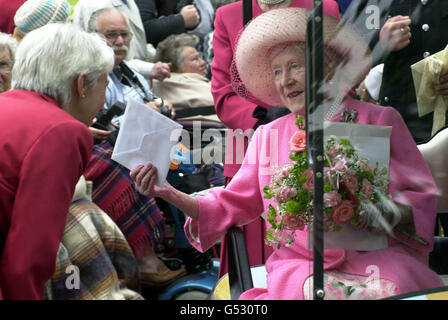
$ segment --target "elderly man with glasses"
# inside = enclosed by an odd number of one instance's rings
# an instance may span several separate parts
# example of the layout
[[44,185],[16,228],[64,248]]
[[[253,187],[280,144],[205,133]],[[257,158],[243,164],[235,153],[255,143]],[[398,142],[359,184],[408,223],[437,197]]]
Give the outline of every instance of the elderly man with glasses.
[[131,44],[129,57],[127,63],[148,79],[156,79],[161,81],[170,76],[170,68],[169,64],[158,61],[154,61],[155,48],[151,45],[147,43],[145,29],[140,14],[139,9],[133,0],[78,0],[73,9],[73,19],[74,23],[79,24],[84,30],[88,30],[88,24],[93,13],[104,8],[111,7],[115,8],[121,12],[125,16],[128,21],[129,30],[133,35],[133,40]]
[[[128,170],[111,159],[113,147],[110,141],[103,141],[96,144],[85,174],[87,180],[93,181],[93,201],[113,218],[124,234],[135,254],[140,268],[142,286],[155,286],[164,285],[187,273],[185,269],[171,270],[155,255],[154,251],[156,240],[161,240],[158,234],[164,234],[164,221],[156,204],[154,198],[146,197],[138,193],[130,179]],[[105,39],[109,47],[113,48],[115,61],[113,71],[108,75],[109,83],[106,90],[105,109],[109,110],[118,102],[126,104],[128,99],[132,98],[156,110],[160,111],[162,105],[160,101],[156,101],[144,76],[128,65],[125,59],[131,44],[132,36],[129,30],[127,18],[116,8],[104,8],[92,14],[89,24],[89,31],[98,33]],[[121,116],[116,116],[111,121],[116,125],[121,125]],[[171,105],[165,101],[164,105],[169,107],[167,117],[174,110]],[[94,133],[97,138],[101,136]],[[92,132],[96,129],[91,127]]]
[[[144,76],[128,65],[125,59],[127,56],[131,45],[132,33],[130,32],[127,18],[118,10],[114,8],[104,8],[93,13],[90,19],[88,28],[90,32],[96,32],[103,36],[108,44],[114,51],[115,59],[115,63],[113,72],[109,74],[109,85],[107,89],[105,109],[109,109],[118,101],[126,104],[128,98],[132,98],[143,103],[156,110],[160,111],[161,104],[161,100],[157,99],[157,103]],[[120,117],[116,117],[113,122],[120,126]],[[164,103],[169,109],[174,110],[170,104]]]

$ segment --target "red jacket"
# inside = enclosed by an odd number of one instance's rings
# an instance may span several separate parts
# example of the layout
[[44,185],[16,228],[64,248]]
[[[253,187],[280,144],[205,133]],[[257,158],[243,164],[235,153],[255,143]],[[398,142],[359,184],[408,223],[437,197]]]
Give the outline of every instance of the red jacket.
[[71,202],[75,186],[86,166],[93,148],[93,138],[88,128],[59,107],[56,101],[39,93],[21,90],[14,90],[0,94],[0,279],[0,294],[5,299],[43,299],[45,282],[54,274],[57,253],[64,229],[69,206]]
[[[230,73],[230,69],[237,43],[237,38],[241,31],[243,26],[242,9],[242,0],[219,8],[216,13],[214,34],[213,39],[213,46],[214,58],[211,65],[212,79],[212,92],[214,99],[216,112],[221,121],[230,129],[242,129],[243,131],[253,128],[257,120],[251,116],[258,103],[258,105],[268,108],[271,107],[262,102],[258,101],[251,102],[242,98],[235,93],[232,87]],[[238,170],[242,161],[242,155],[236,156],[236,143],[231,143],[228,137],[226,147],[226,162],[224,171],[224,175],[228,177],[233,177]],[[324,0],[324,13],[340,18],[339,9],[337,3],[332,0]],[[306,0],[292,0],[290,7],[311,7],[312,1]],[[263,13],[256,0],[253,0],[253,18]],[[247,147],[247,143],[245,144],[244,151]],[[228,157],[233,154],[233,159]]]
[[15,28],[14,19],[16,12],[25,1],[26,0],[0,0],[0,7],[2,8],[0,11],[0,31],[6,33],[12,34]]

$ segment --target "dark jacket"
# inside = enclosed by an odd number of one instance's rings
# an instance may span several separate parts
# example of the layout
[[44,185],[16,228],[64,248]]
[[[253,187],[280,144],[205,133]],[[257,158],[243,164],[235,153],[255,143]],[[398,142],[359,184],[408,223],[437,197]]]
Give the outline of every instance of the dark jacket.
[[[186,32],[184,20],[180,13],[174,12],[171,15],[161,16],[159,9],[165,9],[158,6],[159,1],[153,0],[137,0],[135,1],[139,9],[143,23],[147,39],[147,42],[153,44],[155,48],[158,43],[167,37],[172,34],[178,34]],[[165,15],[168,12],[164,11]]]
[[[380,104],[386,106],[391,106],[397,109],[404,119],[416,142],[422,142],[430,137],[433,119],[432,113],[423,117],[419,117],[411,69],[411,65],[430,55],[444,49],[448,42],[448,1],[442,0],[361,0],[353,2],[345,14],[346,20],[351,22],[355,21],[355,25],[361,31],[375,53],[374,58],[376,63],[384,62],[383,78],[379,96]],[[411,44],[399,51],[387,53],[383,51],[378,41],[381,28],[387,19],[396,15],[411,16]],[[376,5],[380,10],[380,26],[376,29],[366,29],[366,20],[368,16],[365,9],[370,5]]]
[[408,126],[416,142],[420,142],[430,138],[433,120],[433,113],[419,118],[413,79],[410,66],[424,58],[437,52],[444,49],[448,42],[448,2],[441,0],[428,0],[424,6],[425,1],[417,0],[399,0],[393,2],[389,12],[389,16],[402,15],[407,15],[411,17],[411,44],[399,51],[390,53],[384,61],[383,81],[380,91],[380,104],[393,106],[400,112]]

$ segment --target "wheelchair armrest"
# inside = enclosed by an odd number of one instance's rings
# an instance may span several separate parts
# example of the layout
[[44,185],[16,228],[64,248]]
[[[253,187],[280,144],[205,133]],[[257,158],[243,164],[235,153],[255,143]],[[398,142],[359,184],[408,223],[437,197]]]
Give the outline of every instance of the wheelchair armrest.
[[253,288],[253,284],[249,261],[247,249],[243,231],[237,227],[233,227],[228,230],[227,237],[229,264],[228,273],[229,277],[230,295],[232,300],[238,299],[242,292]]

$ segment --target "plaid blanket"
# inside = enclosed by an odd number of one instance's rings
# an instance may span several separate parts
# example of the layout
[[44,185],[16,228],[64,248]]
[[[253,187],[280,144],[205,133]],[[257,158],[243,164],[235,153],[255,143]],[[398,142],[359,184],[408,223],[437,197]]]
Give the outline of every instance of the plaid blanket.
[[164,239],[166,230],[165,221],[153,197],[149,198],[138,193],[132,180],[129,175],[129,170],[111,159],[113,148],[109,142],[105,142],[94,146],[94,150],[85,173],[86,180],[93,181],[92,200],[113,219],[123,233],[137,258],[139,258],[147,252],[149,248],[155,248],[156,243]]
[[50,300],[89,299],[122,300],[144,300],[140,293],[140,275],[137,263],[132,251],[123,235],[112,219],[97,206],[85,197],[73,202],[68,213],[66,226],[58,252],[56,264],[56,270],[53,276],[46,284],[45,298]]

